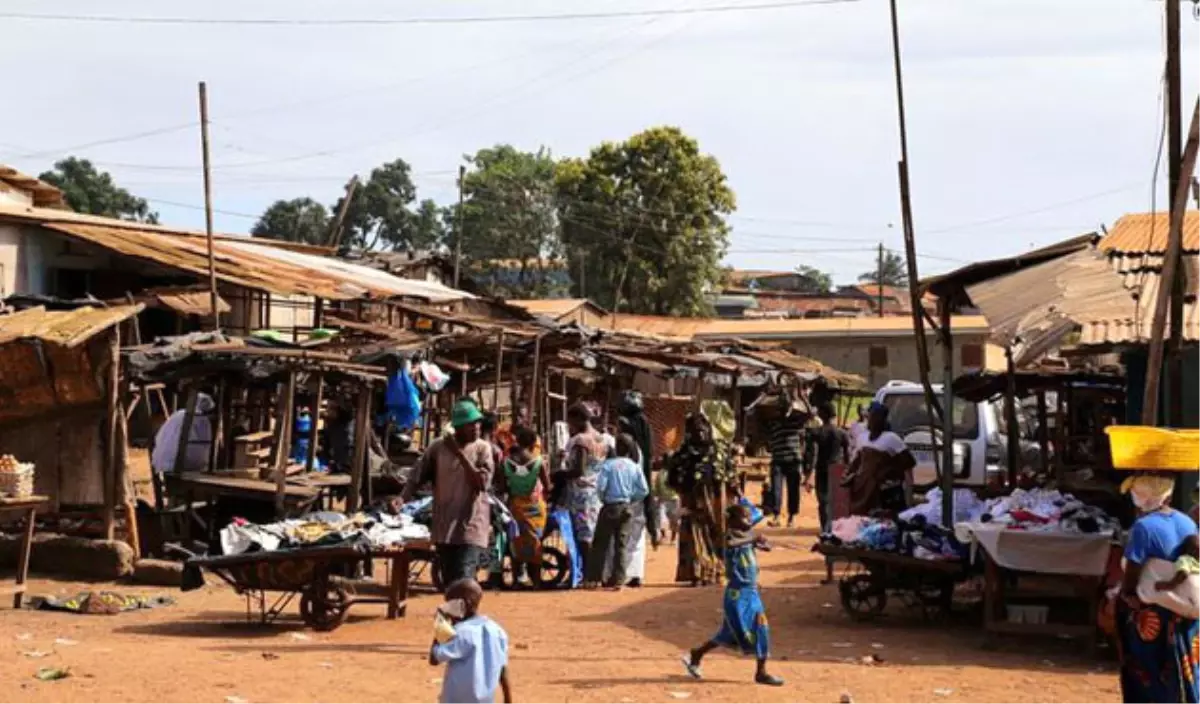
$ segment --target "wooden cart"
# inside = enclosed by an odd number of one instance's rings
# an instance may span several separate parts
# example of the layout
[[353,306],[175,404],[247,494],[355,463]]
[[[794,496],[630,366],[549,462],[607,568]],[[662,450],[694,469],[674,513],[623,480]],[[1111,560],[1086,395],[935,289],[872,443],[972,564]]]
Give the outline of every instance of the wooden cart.
[[847,614],[857,620],[871,620],[881,615],[887,605],[889,594],[902,599],[906,604],[920,609],[924,618],[933,619],[949,614],[955,585],[968,577],[967,565],[960,561],[924,560],[899,554],[821,543],[815,549],[825,556],[847,561],[851,564],[839,582],[839,591],[842,605]]

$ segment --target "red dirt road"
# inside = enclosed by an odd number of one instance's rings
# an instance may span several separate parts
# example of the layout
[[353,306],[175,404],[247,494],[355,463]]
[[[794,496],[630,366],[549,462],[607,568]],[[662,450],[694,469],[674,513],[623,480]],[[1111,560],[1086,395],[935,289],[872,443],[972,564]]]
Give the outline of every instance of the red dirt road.
[[[819,587],[824,565],[810,550],[813,532],[810,520],[799,530],[768,531],[778,549],[762,556],[763,593],[771,623],[773,670],[788,681],[782,689],[769,689],[752,685],[753,661],[716,652],[705,662],[705,682],[683,678],[679,654],[714,633],[720,618],[721,590],[679,588],[667,582],[673,574],[674,550],[670,545],[649,557],[649,587],[618,593],[563,592],[487,594],[482,609],[506,627],[512,644],[510,671],[517,701],[614,702],[675,701],[776,702],[836,702],[844,691],[858,701],[928,702],[1119,701],[1114,664],[1084,654],[1079,644],[1054,640],[1004,639],[994,651],[982,649],[982,635],[967,615],[950,624],[929,627],[898,605],[888,606],[888,618],[875,625],[856,625],[841,612],[835,587]],[[386,621],[382,606],[364,605],[351,609],[349,622],[331,634],[315,633],[302,627],[294,604],[283,621],[270,627],[244,625],[244,603],[226,586],[213,579],[206,589],[186,594],[164,590],[118,587],[125,592],[176,595],[176,606],[113,616],[86,616],[0,609],[0,700],[41,702],[124,701],[354,701],[437,701],[442,673],[425,662],[436,598],[425,594],[412,600],[406,620]],[[69,679],[40,683],[32,675],[43,666],[70,666]],[[33,594],[68,593],[84,585],[35,580]],[[884,661],[864,666],[861,658],[874,652]],[[45,658],[28,657],[28,651],[48,652]],[[54,644],[59,637],[76,643]]]

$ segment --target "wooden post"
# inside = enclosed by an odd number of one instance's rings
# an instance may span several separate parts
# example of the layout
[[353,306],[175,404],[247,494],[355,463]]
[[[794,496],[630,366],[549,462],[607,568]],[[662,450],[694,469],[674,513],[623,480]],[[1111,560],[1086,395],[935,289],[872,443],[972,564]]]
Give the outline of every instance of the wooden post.
[[1187,186],[1196,164],[1197,152],[1200,147],[1200,98],[1194,108],[1176,194],[1174,194],[1176,206],[1171,215],[1167,248],[1164,253],[1162,271],[1153,313],[1142,414],[1142,425],[1156,426],[1160,384],[1164,354],[1164,334],[1174,286],[1182,254],[1183,223],[1186,204]]
[[331,231],[329,241],[329,246],[336,250],[340,244],[344,221],[350,203],[355,194],[358,183],[358,177],[354,176],[348,184],[346,188],[346,195],[341,204]]
[[362,490],[364,473],[368,476],[366,481],[370,481],[369,471],[365,471],[370,426],[368,417],[370,412],[371,387],[368,383],[360,391],[356,410],[353,461],[351,469],[351,481],[347,498],[346,507],[347,514],[353,514],[359,510]]
[[104,486],[105,506],[103,511],[106,540],[113,540],[115,533],[115,505],[117,501],[117,468],[118,414],[122,413],[119,401],[120,383],[119,371],[120,367],[120,325],[113,327],[109,340],[110,367],[107,375],[105,392],[106,398],[106,428]]
[[1037,408],[1039,429],[1038,434],[1039,449],[1041,457],[1043,470],[1048,474],[1050,470],[1049,461],[1049,441],[1048,414],[1046,394],[1045,389],[1039,389],[1037,393]]
[[275,506],[277,518],[284,518],[286,498],[287,467],[289,459],[292,430],[294,422],[294,400],[296,385],[296,371],[289,371],[279,403],[281,414],[278,418],[276,453],[274,466],[276,486]]
[[468,378],[470,370],[469,365],[469,357],[464,352],[463,359],[463,364],[465,368],[461,373],[460,382],[460,397],[465,397],[467,394],[468,382]]
[[510,412],[515,419],[516,410],[520,402],[519,387],[517,376],[518,376],[518,354],[512,354],[510,362]]
[[207,99],[206,83],[202,81],[198,85],[199,93],[200,124],[201,130],[206,238],[209,280],[211,313],[214,332],[220,328],[219,319],[219,299],[217,289],[213,235],[213,221],[211,177],[209,147]]
[[502,378],[503,362],[503,351],[505,338],[505,334],[504,330],[500,330],[498,334],[495,375],[493,390],[493,400],[492,409],[493,413],[497,413],[500,406],[499,401],[500,386]]
[[542,337],[540,334],[535,338],[534,357],[532,375],[530,385],[530,392],[529,405],[531,413],[541,416],[541,418],[531,419],[535,428],[541,428],[544,435],[546,429],[540,424],[546,420],[542,410],[541,404],[538,403],[539,371],[540,363],[541,341]]
[[[954,513],[953,509],[954,501],[953,491],[955,475],[953,444],[954,437],[953,395],[952,384],[954,377],[954,350],[952,334],[952,320],[949,303],[945,301],[945,305],[939,305],[941,316],[940,324],[943,344],[943,368],[944,372],[943,387],[941,478],[943,527],[952,528]],[[935,447],[934,457],[938,456]]]
[[184,472],[188,447],[190,442],[190,434],[194,419],[198,393],[198,389],[196,383],[190,383],[185,398],[185,412],[172,470],[177,474]]
[[1066,389],[1060,389],[1056,395],[1056,424],[1055,433],[1056,437],[1055,456],[1055,465],[1056,475],[1060,476],[1065,470],[1065,464],[1068,436],[1065,399],[1066,395]]
[[227,403],[226,380],[223,376],[219,381],[216,391],[216,398],[214,398],[215,413],[210,425],[211,433],[211,441],[209,449],[208,467],[210,472],[218,468],[219,463],[219,452],[223,444],[224,416]]
[[318,428],[321,417],[321,407],[323,402],[324,384],[324,375],[318,375],[315,400],[310,412],[312,422],[309,437],[309,442],[306,460],[306,471],[310,472],[313,471],[317,451],[318,435]]
[[1017,483],[1020,455],[1020,437],[1017,410],[1016,385],[1016,369],[1011,345],[1007,345],[1005,349],[1007,369],[1007,374],[1004,409],[1006,417],[1007,435],[1008,485],[1010,489],[1015,488]]

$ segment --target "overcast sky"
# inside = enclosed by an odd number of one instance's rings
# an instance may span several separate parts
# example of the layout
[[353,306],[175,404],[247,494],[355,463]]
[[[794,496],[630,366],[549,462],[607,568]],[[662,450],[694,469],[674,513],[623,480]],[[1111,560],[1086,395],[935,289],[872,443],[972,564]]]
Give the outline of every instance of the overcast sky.
[[[349,176],[400,156],[413,165],[420,196],[450,203],[460,156],[503,141],[530,150],[545,144],[557,155],[584,155],[591,146],[659,124],[678,125],[720,161],[739,199],[728,263],[739,267],[785,269],[804,263],[831,271],[841,283],[874,266],[876,244],[902,248],[896,170],[899,150],[887,0],[859,0],[842,4],[699,14],[499,23],[297,26],[61,22],[0,17],[0,57],[7,100],[0,114],[0,161],[36,175],[67,153],[90,158],[152,204],[166,223],[202,227],[196,82],[208,81],[218,230],[244,233],[272,200],[306,195],[330,204]],[[1148,211],[1159,127],[1163,46],[1162,3],[1151,0],[900,0],[914,210],[922,274],[1063,239],[1111,223],[1124,212]],[[98,14],[123,17],[290,18],[334,19],[485,16],[753,4],[761,0],[489,0],[286,0],[178,2],[67,0],[5,0],[0,13]],[[1185,116],[1197,94],[1200,26],[1184,2],[1183,32]],[[1158,178],[1158,207],[1165,207],[1165,177]],[[149,132],[141,138],[84,145]]]

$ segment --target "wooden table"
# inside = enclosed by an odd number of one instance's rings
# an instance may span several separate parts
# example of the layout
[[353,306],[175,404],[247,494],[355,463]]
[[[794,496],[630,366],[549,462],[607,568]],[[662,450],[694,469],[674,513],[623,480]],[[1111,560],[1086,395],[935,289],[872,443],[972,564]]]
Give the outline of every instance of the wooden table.
[[13,608],[18,610],[22,607],[32,547],[32,541],[36,525],[36,514],[39,509],[44,509],[49,506],[51,501],[49,497],[36,495],[23,498],[0,498],[0,513],[25,512],[26,516],[26,524],[18,557],[17,570],[15,583],[10,592],[13,596]]
[[408,541],[402,546],[371,550],[371,557],[389,561],[390,575],[387,586],[387,619],[393,619],[405,616],[409,589],[409,580],[411,563],[415,559],[427,559],[432,552],[432,545],[427,541]]

